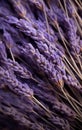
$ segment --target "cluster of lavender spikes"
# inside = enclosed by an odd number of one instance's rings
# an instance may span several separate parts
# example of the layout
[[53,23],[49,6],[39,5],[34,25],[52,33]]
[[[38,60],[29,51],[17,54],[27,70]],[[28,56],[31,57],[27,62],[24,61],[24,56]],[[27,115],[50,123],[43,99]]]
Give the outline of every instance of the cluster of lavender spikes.
[[[82,129],[80,122],[82,122],[82,74],[82,30],[81,32],[82,26],[82,9],[80,5],[81,4],[81,0],[76,1],[76,0],[33,0],[1,0],[0,3],[0,85],[0,90],[3,90],[3,86],[7,88],[13,93],[14,93],[20,97],[24,97],[28,99],[27,107],[29,103],[31,104],[32,114],[28,111],[27,118],[25,118],[26,124],[21,120],[17,120],[17,116],[13,115],[13,112],[11,112],[11,115],[14,120],[25,125],[29,129],[36,130],[34,129],[41,130],[55,130],[53,129],[61,130],[59,129],[66,130],[75,130],[76,128],[79,130],[75,124],[76,120]],[[18,114],[19,118],[20,116],[19,112]]]

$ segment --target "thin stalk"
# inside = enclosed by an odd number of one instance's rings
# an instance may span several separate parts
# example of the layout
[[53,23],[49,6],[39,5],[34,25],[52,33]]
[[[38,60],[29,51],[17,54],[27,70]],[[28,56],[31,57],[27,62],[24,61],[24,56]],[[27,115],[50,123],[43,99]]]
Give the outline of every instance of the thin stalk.
[[79,3],[82,7],[82,3],[81,0],[78,0]]
[[44,106],[33,96],[32,95],[32,99],[45,110],[50,114],[51,112]]
[[65,96],[70,104],[78,115],[79,115],[80,118],[81,116],[77,109],[71,101],[63,89],[62,87],[61,89],[62,91]]
[[49,27],[48,19],[47,16],[45,6],[43,0],[42,0],[43,4],[43,9],[45,17],[46,23],[48,34],[50,34]]
[[75,13],[80,23],[80,24],[82,28],[82,20],[78,13],[77,12],[76,10]]
[[77,109],[80,114],[80,118],[82,119],[82,109],[80,109],[76,103],[72,100],[72,102]]
[[66,71],[72,76],[75,78],[75,76],[70,68],[65,60],[64,59],[65,67]]
[[13,62],[15,62],[15,59],[13,54],[11,50],[11,48],[9,48],[9,49]]
[[79,108],[73,100],[70,101],[74,104],[74,105],[80,114],[81,120],[82,118],[82,113]]
[[69,0],[70,2],[70,3],[74,9],[75,13],[78,18],[78,19],[82,26],[82,20],[78,14],[74,6],[74,3],[70,0]]
[[[24,60],[19,57],[16,57],[23,62],[26,66],[29,66]],[[37,80],[31,75],[31,77],[30,78],[37,83],[41,83]]]
[[[78,68],[72,56],[71,55],[68,49],[66,43],[64,42],[62,34],[61,34],[58,23],[56,22],[57,28],[58,28],[59,33],[64,44],[64,45],[72,61],[73,61],[73,63],[76,69],[77,69],[77,71],[74,69],[74,67],[70,64],[77,74],[82,79],[82,74],[80,73],[80,70]],[[67,58],[66,58],[67,59]],[[78,72],[77,72],[78,71]]]
[[30,23],[31,23],[30,19],[25,16],[23,18]]
[[78,0],[75,0],[75,2],[82,11],[82,8],[81,3],[78,2]]
[[63,6],[60,0],[58,0],[60,6],[64,13],[65,13],[64,7]]
[[75,117],[78,121],[82,122],[82,118],[81,120],[78,115]]
[[66,60],[70,66],[79,77],[82,81],[82,74],[78,74],[78,73],[75,69],[71,64],[67,58],[65,57]]
[[79,56],[77,56],[77,59],[80,66],[82,72],[82,64]]
[[[81,80],[82,78],[82,74],[76,64],[75,61],[71,55],[70,54],[71,60],[72,58],[73,63],[76,68],[78,72],[77,73]],[[73,69],[73,66],[72,67]]]
[[33,77],[31,75],[31,79],[37,83],[39,83],[39,81],[38,81]]
[[[69,67],[65,60],[64,59],[65,64],[65,68],[68,74],[71,75],[75,80],[76,78],[76,81],[78,82],[79,86],[80,84],[78,80],[75,76],[71,69]],[[74,92],[73,91],[73,93],[74,93]]]
[[79,102],[80,101],[78,101],[71,96],[70,96],[68,92],[66,91],[67,94],[69,98],[79,105],[81,108],[82,106],[81,102],[80,104]]
[[82,106],[82,104],[80,103],[71,96],[68,94],[67,94],[69,98],[79,105],[81,108]]
[[66,0],[64,0],[65,11],[67,16],[67,18],[69,18],[68,15],[68,13],[66,5]]

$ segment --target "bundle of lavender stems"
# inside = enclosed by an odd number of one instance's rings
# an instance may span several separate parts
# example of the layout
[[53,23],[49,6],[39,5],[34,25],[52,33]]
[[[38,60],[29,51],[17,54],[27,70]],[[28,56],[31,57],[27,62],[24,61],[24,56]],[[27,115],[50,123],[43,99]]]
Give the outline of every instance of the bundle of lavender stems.
[[0,0],[0,130],[61,130],[82,130],[82,1],[80,0]]

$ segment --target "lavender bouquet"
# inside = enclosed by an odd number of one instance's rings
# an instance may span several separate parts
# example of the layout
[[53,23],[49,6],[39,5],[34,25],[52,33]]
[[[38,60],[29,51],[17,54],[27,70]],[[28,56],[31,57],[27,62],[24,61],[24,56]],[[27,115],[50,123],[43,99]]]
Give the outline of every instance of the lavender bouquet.
[[0,0],[0,130],[35,130],[82,130],[82,4],[81,0]]

